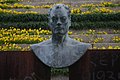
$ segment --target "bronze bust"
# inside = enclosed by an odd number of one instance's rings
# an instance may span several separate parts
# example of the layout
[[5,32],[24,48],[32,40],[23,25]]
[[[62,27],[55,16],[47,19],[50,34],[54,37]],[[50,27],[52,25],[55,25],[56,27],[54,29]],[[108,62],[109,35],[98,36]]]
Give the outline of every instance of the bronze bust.
[[50,67],[58,68],[70,66],[71,65],[81,58],[81,57],[87,50],[87,49],[91,47],[91,45],[87,43],[78,42],[78,41],[72,39],[68,36],[68,32],[69,28],[71,25],[71,21],[70,10],[66,5],[62,4],[58,4],[56,5],[52,8],[49,11],[49,17],[48,15],[49,21],[49,27],[51,28],[52,34],[52,38],[48,40],[37,44],[33,44],[31,47],[31,48],[35,54],[42,62]]

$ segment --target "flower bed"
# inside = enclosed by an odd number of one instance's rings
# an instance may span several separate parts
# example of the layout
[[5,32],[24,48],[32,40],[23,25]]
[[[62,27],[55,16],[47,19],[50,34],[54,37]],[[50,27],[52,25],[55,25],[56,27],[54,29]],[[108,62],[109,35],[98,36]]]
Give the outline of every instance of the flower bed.
[[[109,7],[113,7],[111,8],[116,7],[120,7],[120,6],[119,2],[118,4],[115,4],[111,2],[102,2],[98,4],[92,4],[94,3],[88,4],[83,4],[79,6],[77,4],[76,7],[69,5],[71,4],[67,4],[71,9],[71,13],[74,14],[86,14],[101,13],[108,13],[119,12],[119,10],[115,10],[115,11],[111,9],[107,8]],[[19,8],[26,9],[36,9],[40,8],[41,9],[45,8],[48,9],[55,5],[56,4],[48,5],[35,6],[29,5],[25,5],[16,3],[12,5],[10,4],[5,4],[7,3],[3,4],[0,3],[0,7],[1,11],[0,12],[10,13],[19,14],[25,14],[29,12],[20,12],[9,10],[5,10],[8,9],[21,9]],[[82,8],[86,8],[88,10],[86,11],[82,11]],[[32,12],[34,11],[30,12],[33,14],[38,13],[36,12]]]
[[[32,44],[41,42],[45,40],[47,40],[51,37],[50,34],[51,36],[51,31],[47,30],[42,30],[41,28],[37,29],[17,29],[12,27],[9,29],[4,29],[2,28],[0,32],[0,41],[1,47],[0,45],[0,50],[4,51],[9,50],[19,50],[23,51],[30,50],[30,45],[23,47],[22,47],[19,45],[17,44]],[[67,33],[70,35],[70,36],[76,40],[80,41],[81,42],[85,42],[93,44],[100,43],[104,43],[105,41],[103,40],[107,39],[103,36],[107,35],[105,36],[110,39],[111,39],[109,43],[111,42],[112,43],[120,43],[120,38],[119,36],[120,34],[118,30],[115,31],[115,30],[111,33],[114,35],[110,36],[110,38],[108,37],[107,36],[109,36],[109,33],[104,31],[88,30],[89,31],[84,32],[86,31],[76,33],[71,31]],[[116,46],[118,45],[114,46],[110,45],[106,47],[105,46],[99,47],[94,46],[93,49],[120,49],[120,46]],[[74,35],[79,35],[77,36]],[[88,41],[85,41],[86,40]]]

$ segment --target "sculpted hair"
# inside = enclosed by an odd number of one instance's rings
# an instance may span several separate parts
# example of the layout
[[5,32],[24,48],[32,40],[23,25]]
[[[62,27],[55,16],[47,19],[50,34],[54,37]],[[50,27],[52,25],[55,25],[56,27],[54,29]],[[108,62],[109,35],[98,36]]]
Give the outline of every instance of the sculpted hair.
[[66,11],[68,15],[69,18],[70,16],[70,8],[67,6],[63,4],[58,4],[56,5],[48,11],[48,16],[50,16],[52,10],[55,9],[56,10],[57,9],[64,8]]

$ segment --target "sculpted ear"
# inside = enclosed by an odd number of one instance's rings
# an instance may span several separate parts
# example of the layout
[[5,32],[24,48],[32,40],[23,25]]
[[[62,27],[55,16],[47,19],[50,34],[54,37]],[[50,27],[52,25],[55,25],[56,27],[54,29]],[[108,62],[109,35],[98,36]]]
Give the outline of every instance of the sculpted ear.
[[48,25],[51,29],[51,24],[52,20],[50,14],[52,9],[53,8],[49,9],[48,14]]
[[69,8],[67,8],[68,12],[67,11],[68,15],[69,23],[69,28],[71,25],[71,13],[70,15],[71,11]]
[[68,15],[69,23],[69,28],[71,25],[71,15]]
[[48,22],[49,20],[48,25],[50,28],[50,30],[52,26],[51,23],[51,18],[48,18]]

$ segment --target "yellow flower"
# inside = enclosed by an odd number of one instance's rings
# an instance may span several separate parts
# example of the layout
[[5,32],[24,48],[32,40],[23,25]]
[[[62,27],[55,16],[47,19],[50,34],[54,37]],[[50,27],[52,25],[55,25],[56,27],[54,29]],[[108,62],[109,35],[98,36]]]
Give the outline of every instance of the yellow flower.
[[106,49],[104,46],[100,49]]
[[113,49],[113,47],[112,46],[108,46],[108,49]]

